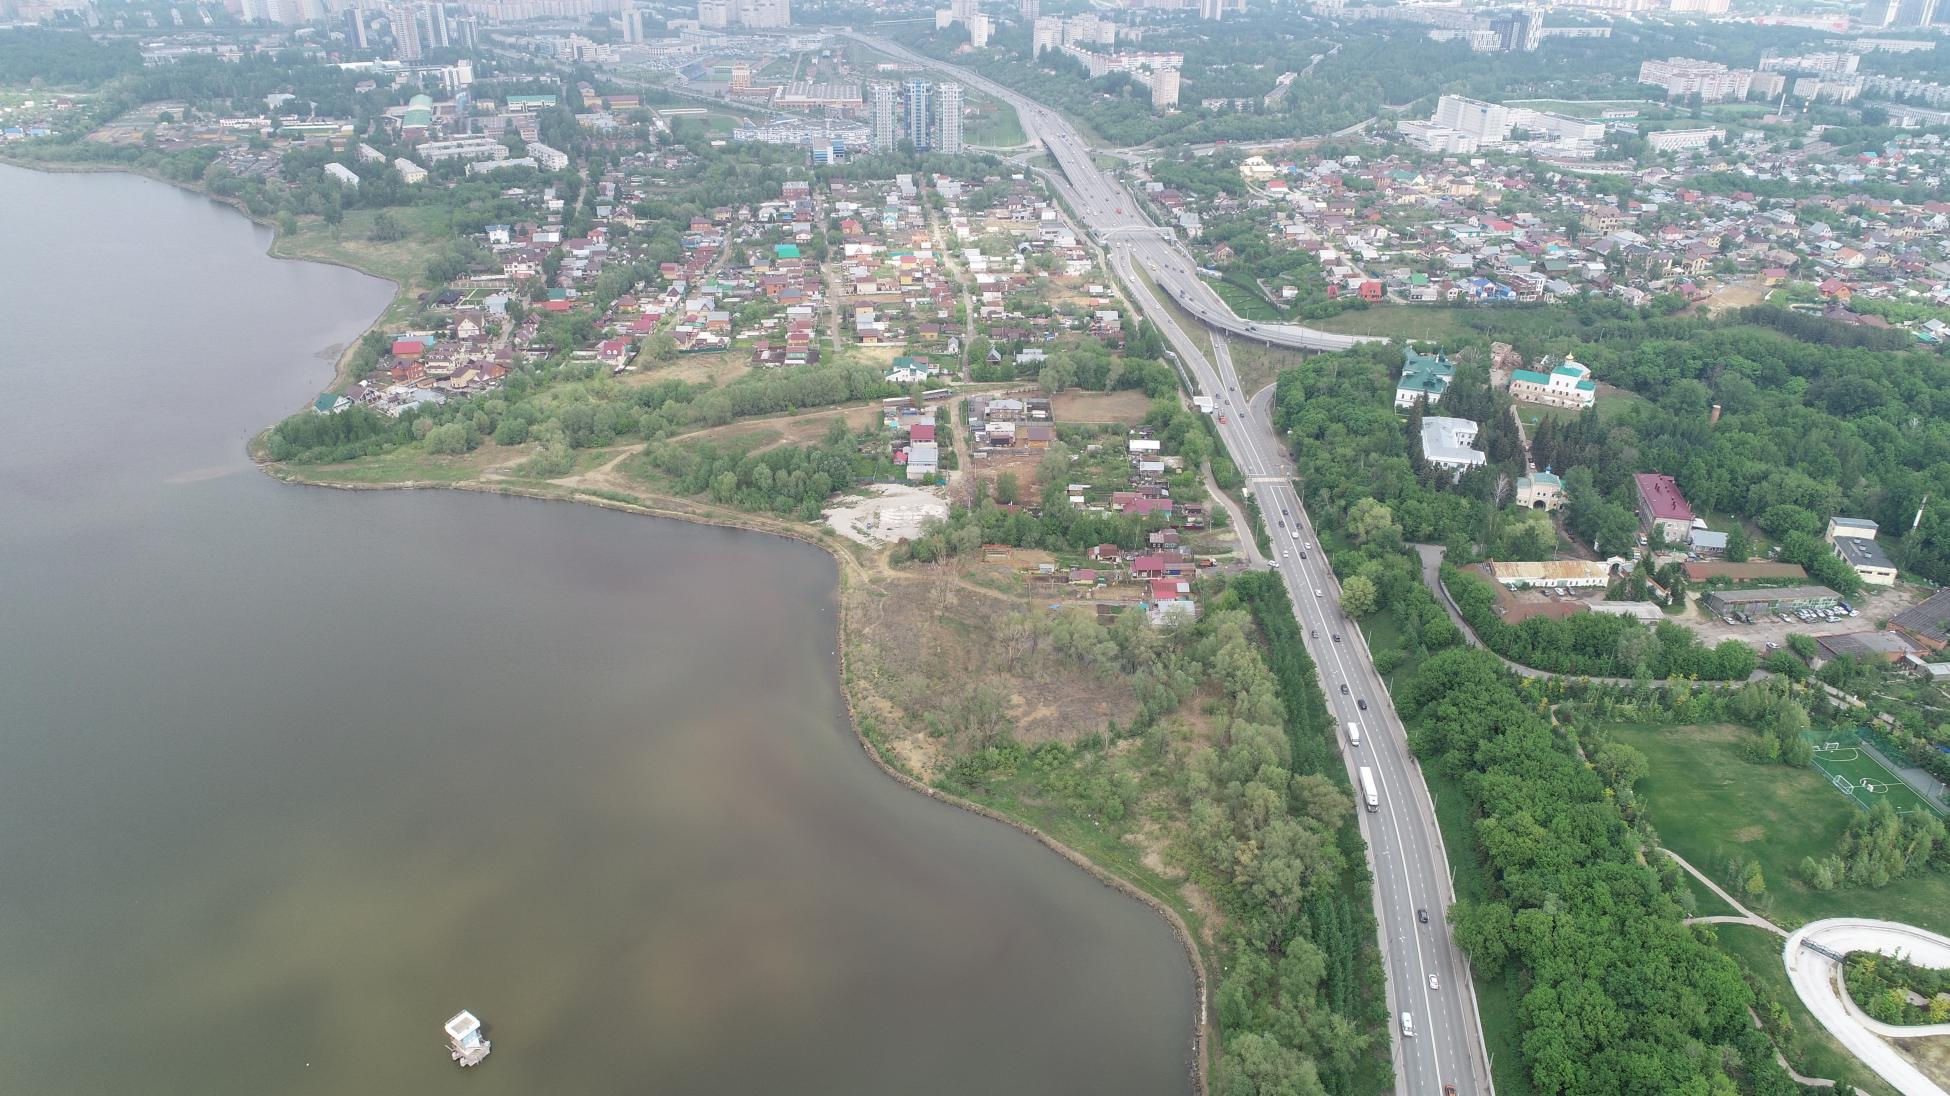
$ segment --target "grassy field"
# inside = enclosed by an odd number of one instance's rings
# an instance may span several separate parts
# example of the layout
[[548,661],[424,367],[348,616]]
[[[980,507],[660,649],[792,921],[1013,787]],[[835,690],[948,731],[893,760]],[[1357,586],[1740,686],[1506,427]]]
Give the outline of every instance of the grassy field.
[[977,95],[972,101],[979,112],[969,127],[966,136],[968,143],[975,145],[1005,147],[1023,144],[1027,139],[1015,110],[1004,102]]
[[1306,356],[1296,351],[1271,347],[1247,340],[1229,340],[1229,348],[1243,394],[1249,397],[1276,379],[1279,372],[1298,365]]
[[406,206],[385,210],[408,231],[405,237],[396,241],[381,242],[370,239],[374,220],[380,211],[368,209],[347,210],[339,227],[328,226],[322,217],[300,217],[296,234],[280,236],[272,252],[279,257],[310,259],[351,265],[408,286],[419,286],[424,280],[428,241],[445,237],[447,210],[434,206]]
[[1288,317],[1258,294],[1228,282],[1207,279],[1207,283],[1232,310],[1241,317],[1249,320],[1275,322],[1285,322]]
[[1321,321],[1302,321],[1310,326],[1346,334],[1387,336],[1439,343],[1456,339],[1471,332],[1460,323],[1460,312],[1444,307],[1396,304],[1383,304],[1346,312]]
[[1894,1091],[1858,1063],[1805,1009],[1789,982],[1782,961],[1782,939],[1753,925],[1714,925],[1719,946],[1784,1006],[1799,1044],[1799,1057],[1790,1057],[1790,1064],[1805,1075],[1847,1081],[1877,1096],[1894,1096]]
[[1768,890],[1758,910],[1786,928],[1831,916],[1875,916],[1906,922],[1939,932],[1950,932],[1950,874],[1925,870],[1875,890],[1852,888],[1819,893],[1797,879],[1799,861],[1832,853],[1857,808],[1815,769],[1749,761],[1742,754],[1743,743],[1756,732],[1728,726],[1692,726],[1663,728],[1619,727],[1613,733],[1646,754],[1651,773],[1639,788],[1664,843],[1726,887],[1725,862],[1734,853],[1761,863]]

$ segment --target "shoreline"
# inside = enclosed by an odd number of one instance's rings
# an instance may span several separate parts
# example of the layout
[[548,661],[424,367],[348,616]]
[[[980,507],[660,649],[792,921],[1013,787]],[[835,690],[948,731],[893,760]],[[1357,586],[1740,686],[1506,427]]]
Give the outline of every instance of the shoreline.
[[[863,732],[851,687],[849,639],[853,634],[848,592],[865,579],[859,561],[821,535],[783,523],[769,524],[747,515],[683,501],[680,506],[660,507],[605,498],[570,487],[558,493],[516,485],[473,482],[436,483],[420,481],[368,484],[309,478],[265,458],[259,447],[262,430],[246,443],[246,455],[263,473],[286,484],[341,490],[457,490],[595,506],[620,512],[736,529],[796,540],[822,549],[836,564],[838,664],[840,691],[854,738],[864,754],[885,775],[914,792],[1022,832],[1102,884],[1150,908],[1170,927],[1190,965],[1195,990],[1189,1069],[1192,1096],[1208,1093],[1209,1055],[1209,979],[1196,937],[1175,908],[1027,821],[932,787],[897,768]],[[256,217],[237,200],[216,195],[192,183],[171,179],[132,165],[73,162],[33,163],[0,156],[0,164],[52,173],[122,173],[156,181],[225,205],[255,224],[271,229],[272,236],[265,255],[278,261],[313,262],[342,267],[393,285],[393,301],[337,355],[328,392],[351,382],[345,371],[353,350],[409,289],[403,284],[342,260],[278,254],[278,245],[284,238],[275,223]]]
[[835,561],[838,608],[836,627],[840,692],[853,736],[867,758],[886,776],[918,794],[1021,832],[1107,887],[1145,905],[1168,924],[1190,964],[1194,983],[1195,1008],[1189,1069],[1192,1096],[1204,1096],[1209,1090],[1208,1027],[1208,975],[1193,933],[1176,910],[1128,880],[1024,820],[929,785],[893,765],[863,730],[851,688],[849,637],[853,635],[849,591],[854,583],[863,581],[861,564],[823,535],[782,522],[773,524],[736,511],[652,495],[651,500],[680,503],[669,508],[611,499],[574,488],[551,491],[505,483],[408,481],[389,483],[360,483],[305,477],[287,466],[261,458],[253,441],[249,456],[264,474],[283,483],[303,487],[350,491],[453,490],[594,506],[623,513],[733,529],[797,541],[823,550]]
[[25,161],[0,153],[0,165],[53,174],[125,174],[157,182],[227,207],[254,224],[270,230],[271,239],[265,250],[266,256],[276,261],[313,263],[338,267],[386,282],[394,288],[392,298],[378,316],[341,349],[334,360],[332,379],[322,391],[339,392],[352,382],[348,367],[352,353],[366,334],[376,331],[384,318],[409,291],[408,287],[392,278],[343,260],[327,256],[280,254],[279,245],[287,239],[274,221],[253,214],[240,200],[215,194],[196,183],[171,178],[135,165],[78,161]]

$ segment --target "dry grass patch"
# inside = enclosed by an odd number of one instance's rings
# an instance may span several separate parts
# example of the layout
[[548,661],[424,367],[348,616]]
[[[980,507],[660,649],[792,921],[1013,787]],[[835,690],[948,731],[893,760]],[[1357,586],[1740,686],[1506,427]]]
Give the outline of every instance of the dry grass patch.
[[1140,423],[1150,411],[1151,399],[1138,389],[1111,392],[1070,391],[1056,395],[1051,402],[1056,422],[1105,423],[1118,423],[1129,425]]

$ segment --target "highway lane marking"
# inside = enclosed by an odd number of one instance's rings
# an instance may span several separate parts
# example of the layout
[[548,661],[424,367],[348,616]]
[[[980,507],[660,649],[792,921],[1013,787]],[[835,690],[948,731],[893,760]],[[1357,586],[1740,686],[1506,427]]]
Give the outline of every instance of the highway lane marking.
[[[1402,831],[1398,812],[1394,808],[1392,792],[1388,792],[1388,782],[1383,766],[1377,765],[1374,769],[1383,791],[1388,798],[1389,808],[1387,812],[1389,827],[1393,830],[1397,849],[1401,850],[1397,867],[1411,904],[1414,900],[1415,889],[1407,868],[1407,861],[1411,859]],[[1424,1014],[1433,1024],[1435,1011],[1425,982],[1427,965],[1421,945],[1419,931],[1411,926],[1410,931],[1415,955],[1416,983],[1424,1005]],[[1339,649],[1339,645],[1330,643],[1331,653],[1342,679],[1353,683],[1347,671],[1346,662]],[[1437,1044],[1438,1040],[1432,1039],[1429,1045],[1431,1057],[1434,1059],[1438,1082],[1443,1073],[1441,1052]],[[1324,566],[1320,561],[1307,560],[1294,570],[1307,572],[1311,576],[1317,565]],[[1298,609],[1301,594],[1294,594],[1296,618],[1304,627],[1309,625]],[[1331,702],[1338,717],[1346,715],[1345,706],[1336,701]],[[1306,519],[1304,506],[1301,506],[1302,519],[1309,534],[1313,533],[1310,519]],[[1278,489],[1271,493],[1272,502],[1280,502]],[[1327,624],[1325,608],[1322,604],[1322,622]],[[1300,506],[1296,492],[1294,500],[1296,506]],[[1334,582],[1330,570],[1328,582]],[[1326,588],[1324,584],[1314,588],[1322,590]],[[1342,752],[1346,757],[1346,748],[1342,747]],[[1404,1058],[1409,1057],[1404,1047]],[[1321,581],[1316,575],[1312,581]],[[1401,759],[1396,757],[1397,763],[1401,763]]]

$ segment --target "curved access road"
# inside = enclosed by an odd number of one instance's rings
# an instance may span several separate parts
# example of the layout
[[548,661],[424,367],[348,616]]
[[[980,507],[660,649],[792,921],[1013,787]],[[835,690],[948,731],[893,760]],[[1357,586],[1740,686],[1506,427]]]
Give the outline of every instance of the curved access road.
[[1195,261],[1179,243],[1173,229],[1152,224],[1133,197],[1113,175],[1097,166],[1092,149],[1069,122],[1055,111],[977,73],[913,51],[892,41],[842,28],[828,30],[900,60],[954,74],[963,83],[1014,107],[1029,142],[1047,149],[1061,170],[1050,177],[1059,194],[1123,274],[1134,265],[1143,267],[1178,304],[1221,333],[1278,346],[1306,350],[1342,350],[1380,337],[1341,334],[1285,323],[1261,323],[1242,319],[1198,276]]
[[1857,950],[1901,956],[1924,967],[1950,967],[1950,938],[1908,925],[1871,919],[1837,918],[1813,922],[1792,933],[1785,946],[1784,963],[1791,982],[1809,1012],[1852,1054],[1905,1096],[1946,1096],[1946,1092],[1883,1040],[1950,1035],[1950,1024],[1903,1026],[1886,1024],[1868,1017],[1849,997],[1843,984],[1840,957]]

